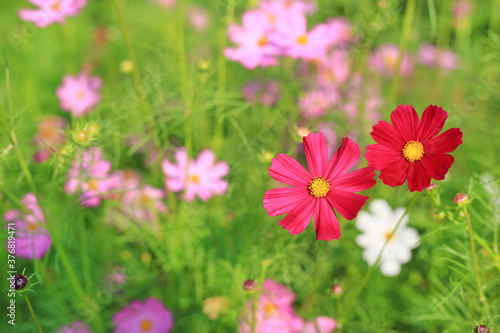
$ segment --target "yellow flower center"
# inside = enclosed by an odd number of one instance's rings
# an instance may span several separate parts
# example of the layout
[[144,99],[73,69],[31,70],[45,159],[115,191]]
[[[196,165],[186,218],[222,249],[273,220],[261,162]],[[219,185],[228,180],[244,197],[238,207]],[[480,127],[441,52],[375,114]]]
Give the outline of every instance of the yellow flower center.
[[259,47],[263,47],[267,45],[268,41],[267,42],[267,38],[266,36],[262,36],[258,41],[257,43]]
[[272,315],[276,310],[276,306],[271,302],[266,302],[263,307],[264,312],[268,315]]
[[308,41],[308,39],[307,35],[302,35],[298,37],[297,38],[296,40],[298,44],[302,45],[306,45]]
[[140,328],[142,332],[148,332],[152,330],[153,326],[153,325],[152,321],[148,319],[145,319],[140,322]]
[[139,201],[140,205],[144,206],[148,206],[151,202],[152,201],[150,197],[144,193],[142,193],[139,198]]
[[60,10],[61,6],[59,2],[58,1],[54,1],[50,6],[50,7],[53,11],[57,11]]
[[389,230],[387,231],[386,231],[385,235],[385,239],[389,241],[389,242],[393,242],[395,240],[395,236],[392,231],[393,230]]
[[408,162],[412,162],[417,161],[421,159],[424,153],[424,148],[422,144],[420,142],[416,141],[410,141],[406,143],[402,149],[402,152],[404,157]]
[[193,174],[189,176],[189,181],[193,183],[198,184],[200,183],[200,179],[198,175],[197,174]]
[[310,193],[314,198],[317,198],[326,197],[326,196],[330,189],[330,185],[328,181],[327,181],[322,177],[314,177],[308,186]]
[[36,229],[37,231],[38,225],[35,223],[28,223],[26,227],[27,230],[31,232],[35,231]]
[[97,190],[99,186],[98,181],[94,179],[91,180],[87,182],[89,190]]
[[78,90],[76,93],[76,99],[79,100],[83,100],[86,96],[86,92],[83,90]]

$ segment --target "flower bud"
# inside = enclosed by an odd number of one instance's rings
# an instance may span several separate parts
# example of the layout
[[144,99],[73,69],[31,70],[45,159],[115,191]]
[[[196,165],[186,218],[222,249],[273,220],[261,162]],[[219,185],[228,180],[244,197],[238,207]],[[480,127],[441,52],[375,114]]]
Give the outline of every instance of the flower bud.
[[342,293],[343,289],[341,285],[339,284],[334,284],[331,288],[332,293],[335,295],[340,295],[338,294]]
[[468,199],[467,195],[464,193],[459,193],[457,194],[456,194],[453,200],[454,203],[459,206],[462,206],[468,203],[469,202]]
[[490,333],[489,327],[488,329],[486,325],[480,325],[475,328],[475,332],[478,333]]
[[81,130],[79,130],[75,132],[75,140],[79,143],[85,143],[88,141],[89,135],[87,131]]
[[430,186],[429,186],[424,189],[428,192],[429,192],[433,191],[436,187],[437,189],[437,184],[433,183],[431,183]]
[[28,284],[28,277],[22,274],[18,274],[14,276],[11,281],[14,285],[15,290],[21,290],[25,288]]
[[301,138],[308,136],[310,134],[310,130],[305,127],[301,126],[302,127],[299,127],[297,131],[297,135]]
[[132,60],[126,59],[127,60],[123,60],[120,64],[120,71],[124,73],[131,73],[134,69],[134,64]]
[[253,290],[255,287],[255,281],[251,279],[248,279],[244,282],[243,287],[246,290]]
[[98,134],[98,133],[100,129],[97,123],[93,122],[87,125],[87,131],[90,136]]

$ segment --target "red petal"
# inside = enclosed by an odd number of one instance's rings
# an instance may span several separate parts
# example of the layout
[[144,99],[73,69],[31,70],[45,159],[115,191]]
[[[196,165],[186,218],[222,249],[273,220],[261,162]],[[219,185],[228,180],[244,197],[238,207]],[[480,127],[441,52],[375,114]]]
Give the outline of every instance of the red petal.
[[409,167],[410,167],[410,163],[404,159],[402,159],[381,170],[379,177],[383,182],[383,183],[392,187],[398,186],[402,185],[405,181],[407,176]]
[[379,121],[378,125],[373,126],[373,131],[370,133],[373,139],[378,143],[385,146],[393,147],[397,149],[402,149],[406,142],[401,135],[392,125],[385,121]]
[[344,174],[352,168],[357,161],[359,157],[360,153],[360,149],[358,145],[352,140],[344,136],[340,147],[333,156],[327,166],[324,178],[330,182],[340,175]]
[[455,159],[451,155],[443,153],[427,153],[422,157],[421,162],[423,166],[431,177],[437,180],[443,180],[450,167],[451,167]]
[[447,118],[448,113],[441,108],[436,106],[431,105],[427,107],[422,116],[419,126],[416,139],[425,145],[426,142],[436,136],[442,129]]
[[316,200],[312,196],[308,196],[303,202],[299,202],[290,212],[286,217],[279,222],[279,225],[288,230],[293,235],[301,233],[307,226],[311,220],[314,211]]
[[273,158],[271,167],[269,169],[269,173],[271,177],[283,183],[294,186],[300,186],[307,185],[311,181],[312,177],[300,163],[293,158],[285,154],[280,153],[276,158]]
[[426,187],[430,186],[431,177],[424,167],[420,161],[414,161],[416,162],[410,163],[410,167],[408,173],[407,179],[410,192],[418,191],[420,192]]
[[419,122],[418,115],[413,107],[405,105],[399,105],[391,114],[391,120],[394,127],[400,132],[403,139],[404,139],[405,143],[409,141],[416,140],[417,136],[417,130],[419,126]]
[[367,167],[346,174],[338,177],[337,178],[334,183],[331,183],[331,190],[340,190],[344,191],[353,192],[363,191],[370,188],[376,184],[374,177],[375,175],[373,167]]
[[436,152],[447,153],[454,151],[462,142],[462,138],[463,134],[459,128],[453,128],[443,132],[443,133],[427,142],[424,146],[424,153],[432,153]]
[[310,133],[308,136],[303,138],[305,153],[310,172],[313,177],[322,176],[327,165],[328,161],[328,150],[326,140],[322,133],[314,134],[316,133]]
[[296,203],[307,198],[308,194],[306,187],[287,187],[283,188],[279,188],[267,191],[264,195],[263,206],[267,211],[269,216],[276,216],[284,214],[290,212]]
[[368,165],[373,167],[377,170],[380,170],[389,166],[396,162],[401,160],[404,158],[402,154],[401,148],[396,149],[392,147],[385,146],[380,144],[367,145],[367,152],[365,153],[365,157],[368,161]]
[[322,198],[318,200],[314,214],[314,225],[317,236],[317,240],[329,241],[333,239],[339,239],[341,235],[340,229],[337,218],[335,212],[329,203],[326,199]]
[[327,199],[334,208],[336,210],[346,219],[351,220],[356,217],[358,213],[369,198],[370,197],[358,194],[339,190],[330,190],[327,195]]

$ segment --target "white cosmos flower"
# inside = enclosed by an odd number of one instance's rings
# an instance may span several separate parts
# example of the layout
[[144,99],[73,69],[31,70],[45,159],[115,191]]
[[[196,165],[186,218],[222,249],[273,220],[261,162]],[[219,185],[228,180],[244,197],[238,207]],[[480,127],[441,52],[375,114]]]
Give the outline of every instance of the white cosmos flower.
[[393,211],[387,202],[381,199],[378,199],[371,202],[369,207],[372,214],[363,211],[358,214],[356,226],[362,233],[356,237],[356,243],[360,246],[364,248],[363,257],[370,266],[374,264],[386,240],[390,239],[382,255],[380,262],[380,268],[383,275],[390,276],[395,276],[399,274],[401,269],[401,265],[410,261],[411,257],[411,249],[418,247],[420,239],[416,230],[406,226],[409,219],[409,214],[404,217],[397,231],[392,235],[392,231],[405,212],[405,208],[398,208]]

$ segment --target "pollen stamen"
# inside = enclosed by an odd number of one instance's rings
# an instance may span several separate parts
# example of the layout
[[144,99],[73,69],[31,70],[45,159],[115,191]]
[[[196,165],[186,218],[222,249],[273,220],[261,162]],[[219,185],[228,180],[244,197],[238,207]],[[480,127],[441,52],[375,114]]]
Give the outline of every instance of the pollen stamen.
[[327,181],[322,177],[314,177],[308,185],[308,188],[310,192],[311,193],[309,194],[315,198],[327,197],[326,196],[330,189],[330,185],[328,181]]
[[423,146],[420,142],[416,141],[408,141],[404,146],[402,149],[403,157],[409,162],[419,161],[422,157],[424,153],[424,148]]

